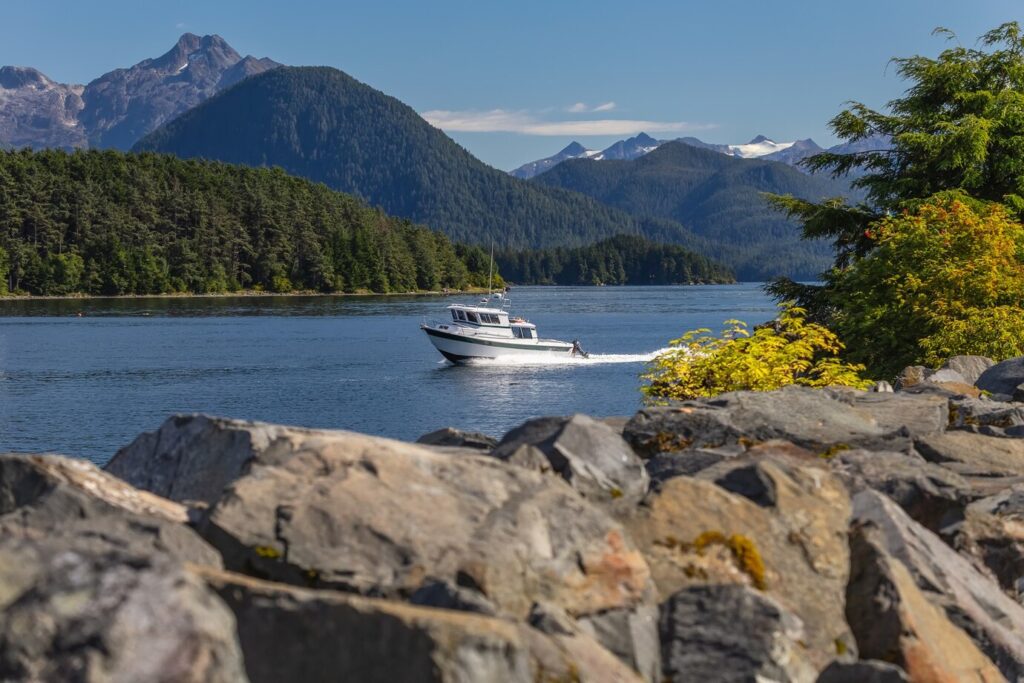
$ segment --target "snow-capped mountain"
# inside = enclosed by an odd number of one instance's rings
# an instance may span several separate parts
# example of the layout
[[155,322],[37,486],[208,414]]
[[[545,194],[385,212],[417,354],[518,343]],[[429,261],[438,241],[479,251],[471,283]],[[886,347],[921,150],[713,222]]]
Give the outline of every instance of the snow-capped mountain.
[[241,56],[218,35],[201,36],[185,33],[172,49],[158,58],[144,60],[129,68],[113,70],[84,86],[56,83],[35,69],[20,67],[0,67],[0,146],[63,147],[108,147],[127,149],[144,135],[219,91],[247,77],[280,66],[272,60]]
[[[708,143],[694,137],[682,137],[675,140],[688,145],[718,152],[725,155],[748,159],[757,158],[781,162],[804,170],[799,163],[804,159],[826,150],[809,138],[788,142],[777,142],[763,135],[758,135],[746,144],[730,144]],[[588,150],[575,141],[556,155],[526,164],[510,172],[514,176],[525,179],[531,178],[552,168],[563,161],[576,158],[589,158],[594,160],[615,159],[634,159],[652,151],[669,140],[657,140],[642,133],[635,137],[619,141],[602,151]],[[886,149],[888,144],[880,138],[871,138],[851,145],[837,145],[827,150],[838,153],[845,153],[867,149]]]

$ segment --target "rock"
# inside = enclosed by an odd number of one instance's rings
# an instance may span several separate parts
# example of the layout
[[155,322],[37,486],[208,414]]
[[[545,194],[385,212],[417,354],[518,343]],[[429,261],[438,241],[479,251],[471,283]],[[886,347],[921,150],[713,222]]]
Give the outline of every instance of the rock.
[[915,454],[869,451],[857,449],[839,452],[829,462],[834,472],[843,480],[851,494],[867,489],[877,490],[892,499],[916,521],[936,533],[945,526],[959,519],[964,508],[972,497],[970,485],[964,478],[952,471],[929,462]]
[[996,363],[991,359],[983,356],[963,355],[950,357],[941,367],[940,370],[948,369],[957,372],[963,377],[965,382],[974,385],[987,368],[991,367]]
[[809,660],[819,669],[836,657],[838,647],[855,647],[843,617],[843,598],[846,587],[848,547],[845,539],[850,505],[843,485],[822,467],[794,467],[768,459],[747,463],[748,475],[770,482],[770,505],[764,506],[764,496],[757,496],[759,503],[727,491],[710,481],[679,476],[665,481],[626,522],[628,530],[647,558],[662,599],[690,586],[713,584],[740,584],[760,589],[798,616],[805,625]]
[[449,447],[467,448],[485,451],[489,451],[497,444],[497,440],[483,433],[472,431],[465,431],[449,427],[447,427],[422,435],[417,439],[416,443],[427,445]]
[[994,394],[1014,395],[1018,388],[1024,381],[1024,356],[1002,361],[986,369],[978,378],[974,385],[982,390]]
[[1024,608],[1005,595],[996,583],[981,573],[934,534],[912,520],[892,501],[875,491],[862,491],[853,498],[853,523],[875,526],[877,545],[906,568],[927,600],[945,612],[948,619],[968,634],[982,652],[1012,681],[1024,676]]
[[963,374],[951,368],[942,368],[930,374],[926,381],[935,384],[945,384],[949,383],[963,385],[971,385],[974,383],[967,380]]
[[280,438],[293,448],[266,451],[247,474],[230,485],[218,502],[209,509],[203,527],[205,536],[223,553],[227,568],[296,585],[335,589],[388,598],[407,599],[428,584],[441,583],[479,593],[502,616],[523,620],[535,602],[553,603],[575,618],[619,610],[634,610],[650,603],[654,589],[646,563],[616,521],[581,497],[560,479],[506,464],[488,455],[451,457],[417,445],[345,432],[290,431],[283,427]]
[[666,453],[660,453],[644,461],[645,467],[648,473],[652,487],[660,486],[664,481],[679,476],[691,476],[730,457],[737,457],[733,455],[728,456],[716,450],[710,449],[688,449],[683,451]]
[[611,610],[598,614],[582,617],[579,621],[580,630],[592,637],[621,661],[640,674],[645,681],[656,682],[661,681],[661,651],[658,636],[658,607],[653,604],[630,610]]
[[78,539],[80,544],[90,543],[98,552],[113,547],[147,553],[166,553],[181,560],[221,567],[220,555],[187,525],[188,513],[184,506],[135,489],[86,461],[53,455],[0,454],[0,537],[14,537],[40,541],[57,537]]
[[868,391],[878,393],[894,393],[894,388],[890,383],[886,381],[879,381],[870,387]]
[[503,460],[511,460],[517,464],[531,466],[536,460],[535,454],[524,458],[522,446],[531,446],[544,455],[551,470],[561,476],[586,498],[597,501],[621,499],[635,503],[647,493],[648,476],[643,464],[629,446],[613,428],[588,416],[577,414],[568,418],[546,417],[533,419],[510,431],[494,449],[492,455]]
[[856,637],[859,652],[863,657],[888,661],[902,666],[912,681],[1004,681],[1000,671],[974,644],[965,632],[949,621],[945,613],[928,600],[904,565],[890,557],[884,550],[885,542],[877,539],[878,531],[869,526],[854,528],[851,533],[851,572],[846,602],[847,620]]
[[683,402],[679,405],[647,408],[638,412],[626,427],[624,435],[641,457],[652,457],[659,453],[696,449],[715,449],[730,446],[746,447],[770,440],[784,440],[821,455],[836,447],[861,446],[894,450],[909,448],[908,435],[935,433],[944,429],[948,421],[948,404],[942,397],[860,392],[849,390],[821,390],[798,386],[789,386],[773,392],[732,392],[714,398]]
[[906,390],[910,393],[930,394],[952,398],[981,398],[982,392],[971,384],[951,381],[939,382],[929,381]]
[[407,681],[466,683],[473,681],[515,682],[556,681],[639,683],[639,677],[584,635],[573,633],[548,635],[522,624],[472,614],[407,605],[398,602],[274,584],[227,572],[200,570],[200,574],[235,613],[248,676],[252,683],[286,681],[357,681],[364,683]]
[[97,551],[93,546],[70,539],[29,541],[7,538],[0,541],[0,681],[146,681],[174,683],[238,682],[246,680],[233,615],[207,587],[165,556],[108,548]]
[[1024,590],[1024,486],[1019,485],[993,496],[977,500],[966,507],[963,521],[947,530],[943,537],[961,554],[972,558],[998,581],[1000,585],[1011,597],[1019,602]]
[[903,669],[895,665],[875,660],[862,660],[858,661],[835,661],[823,670],[818,678],[816,683],[909,683],[910,681]]
[[104,469],[136,487],[175,501],[199,501],[211,504],[219,498],[225,486],[246,473],[251,465],[268,454],[293,452],[295,444],[292,437],[307,436],[322,432],[255,422],[218,418],[202,415],[177,415],[167,419],[157,432],[144,433],[127,446],[118,451]]
[[926,381],[934,371],[924,366],[908,366],[902,370],[896,379],[895,388],[898,391],[904,390],[908,388],[922,383]]
[[989,436],[961,431],[951,431],[944,433],[922,437],[915,440],[915,450],[927,460],[941,465],[966,477],[978,477],[988,479],[996,477],[1024,476],[1024,440]]
[[1003,430],[1024,425],[1024,405],[1013,403],[997,402],[986,399],[972,398],[950,400],[950,428],[963,429],[986,427],[995,427]]
[[662,645],[664,682],[698,681],[743,682],[749,681],[810,682],[816,679],[816,668],[806,660],[801,643],[805,636],[802,621],[770,598],[751,588],[740,585],[710,585],[684,588],[670,596],[661,606],[659,631]]

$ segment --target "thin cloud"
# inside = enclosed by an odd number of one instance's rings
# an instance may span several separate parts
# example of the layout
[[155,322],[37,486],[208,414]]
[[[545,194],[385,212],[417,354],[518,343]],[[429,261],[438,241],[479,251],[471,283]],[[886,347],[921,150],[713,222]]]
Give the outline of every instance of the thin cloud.
[[184,22],[179,22],[174,26],[178,29],[182,29],[187,27],[187,24]]
[[610,111],[616,108],[616,104],[613,100],[605,103],[595,106],[592,111],[595,112],[601,112]]
[[553,121],[540,120],[528,112],[495,109],[488,111],[461,111],[435,110],[423,112],[422,116],[432,125],[446,131],[489,133],[500,132],[542,136],[589,136],[634,135],[641,132],[683,133],[710,129],[716,126],[709,124],[697,124],[681,121],[659,121],[624,119],[612,119]]
[[588,111],[588,108],[586,104],[582,102],[578,102],[565,109],[571,113],[583,113]]

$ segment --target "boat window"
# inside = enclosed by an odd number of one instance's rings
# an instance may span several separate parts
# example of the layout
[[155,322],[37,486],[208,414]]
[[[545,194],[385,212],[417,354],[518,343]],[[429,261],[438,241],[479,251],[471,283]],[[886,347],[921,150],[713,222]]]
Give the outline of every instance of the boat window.
[[466,320],[466,316],[465,312],[461,310],[457,310],[459,320],[464,321]]
[[468,312],[466,313],[469,322],[480,324],[480,320],[475,312]]
[[497,316],[492,314],[480,314],[483,321],[487,323],[496,325],[500,323],[500,322]]
[[512,327],[513,336],[517,338],[521,338],[522,334],[521,333],[521,328],[517,327]]
[[451,312],[451,316],[453,320],[458,320],[457,312],[456,310],[452,310]]

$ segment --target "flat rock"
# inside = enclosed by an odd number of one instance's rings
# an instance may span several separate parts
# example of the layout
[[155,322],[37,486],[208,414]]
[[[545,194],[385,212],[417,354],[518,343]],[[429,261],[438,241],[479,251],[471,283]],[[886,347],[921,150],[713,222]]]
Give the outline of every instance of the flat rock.
[[329,591],[305,589],[257,580],[228,572],[201,570],[197,572],[224,600],[237,617],[238,632],[248,677],[253,683],[295,680],[307,683],[343,681],[366,683],[405,681],[449,683],[490,682],[576,681],[602,683],[639,683],[640,677],[589,638],[577,633],[548,635],[522,624],[473,614],[414,606],[388,600],[361,597]]
[[962,681],[966,680],[994,682],[1005,680],[995,665],[975,645],[966,633],[949,621],[944,611],[930,602],[905,566],[888,555],[884,548],[886,542],[875,537],[880,533],[870,524],[853,528],[851,535],[851,574],[846,599],[847,620],[856,637],[859,652],[863,657],[888,661],[903,667],[912,681]]
[[844,486],[824,469],[791,467],[767,459],[747,465],[746,481],[759,478],[772,493],[767,498],[757,489],[736,485],[755,499],[729,492],[714,482],[686,477],[671,478],[647,496],[642,506],[624,523],[647,558],[660,594],[665,599],[682,589],[697,585],[738,584],[760,589],[799,617],[806,627],[807,657],[819,669],[836,657],[838,647],[855,648],[845,622],[842,608],[848,570],[846,532],[850,506]]
[[251,465],[266,455],[293,452],[295,445],[292,437],[300,435],[309,436],[323,431],[198,415],[176,415],[166,420],[158,431],[143,433],[130,444],[118,451],[105,467],[106,471],[136,487],[175,501],[197,501],[211,504],[219,498],[225,486],[247,472]]
[[995,427],[1003,430],[1024,425],[1024,405],[1017,403],[998,402],[986,399],[972,398],[950,400],[950,428],[968,429],[974,427]]
[[970,562],[948,546],[936,535],[915,522],[894,502],[876,491],[862,491],[853,498],[853,523],[872,526],[878,533],[874,537],[879,547],[905,567],[928,601],[944,611],[953,624],[964,630],[987,657],[992,660],[1004,675],[1012,681],[1024,676],[1024,608],[1004,594],[996,583],[975,568]]
[[963,521],[949,529],[943,536],[961,554],[974,559],[976,563],[996,579],[1007,594],[1019,602],[1024,594],[1024,485],[1019,485],[995,495],[975,501],[965,508]]
[[941,366],[940,370],[948,369],[959,373],[964,379],[964,381],[970,384],[975,384],[980,377],[986,370],[994,365],[995,361],[987,357],[971,355],[958,355],[950,358]]
[[978,388],[991,394],[1014,395],[1020,385],[1024,383],[1024,357],[1017,357],[1000,362],[983,371],[975,383]]
[[142,553],[166,553],[181,560],[221,567],[220,555],[192,529],[187,526],[188,514],[185,506],[136,489],[86,461],[54,455],[0,454],[0,537],[17,537],[29,540],[43,540],[57,537],[74,538],[81,544],[90,543],[99,550],[110,547],[129,549]]
[[832,448],[856,446],[902,450],[900,446],[910,435],[929,434],[943,430],[948,422],[948,403],[943,397],[836,390],[790,386],[773,392],[732,392],[714,398],[683,402],[678,405],[646,408],[637,413],[626,427],[624,433],[627,440],[642,457],[652,457],[658,453],[735,445],[748,446],[771,440],[784,440],[820,454]]
[[145,681],[172,683],[233,683],[246,680],[233,615],[212,591],[166,556],[107,548],[98,551],[90,545],[71,540],[31,540],[6,538],[0,541],[0,681],[80,681],[84,682]]
[[743,683],[749,681],[810,682],[816,680],[816,668],[805,658],[802,643],[805,637],[802,621],[771,598],[750,587],[734,585],[690,586],[674,593],[661,605],[659,630],[662,646],[664,682],[711,681]]
[[421,444],[435,446],[466,448],[484,451],[490,451],[497,443],[496,439],[480,432],[463,430],[447,427],[422,435],[415,442]]
[[[577,414],[567,418],[557,417],[543,417],[530,420],[509,432],[493,450],[492,455],[500,459],[532,468],[551,471],[559,475],[586,498],[600,502],[620,499],[635,503],[647,493],[648,476],[643,463],[615,429],[586,415]],[[537,461],[536,452],[541,453],[546,461]]]
[[936,532],[959,518],[964,508],[973,497],[970,483],[955,472],[927,461],[919,455],[896,452],[872,451],[854,449],[839,452],[829,461],[832,471],[843,480],[851,494],[867,489],[877,490],[892,499],[917,522]]
[[818,678],[816,683],[911,683],[904,670],[896,665],[876,660],[844,661],[837,660],[824,669]]
[[915,440],[915,450],[926,459],[967,477],[978,477],[990,479],[1000,477],[1024,476],[1024,439],[1003,438],[956,430],[943,433],[921,437]]

